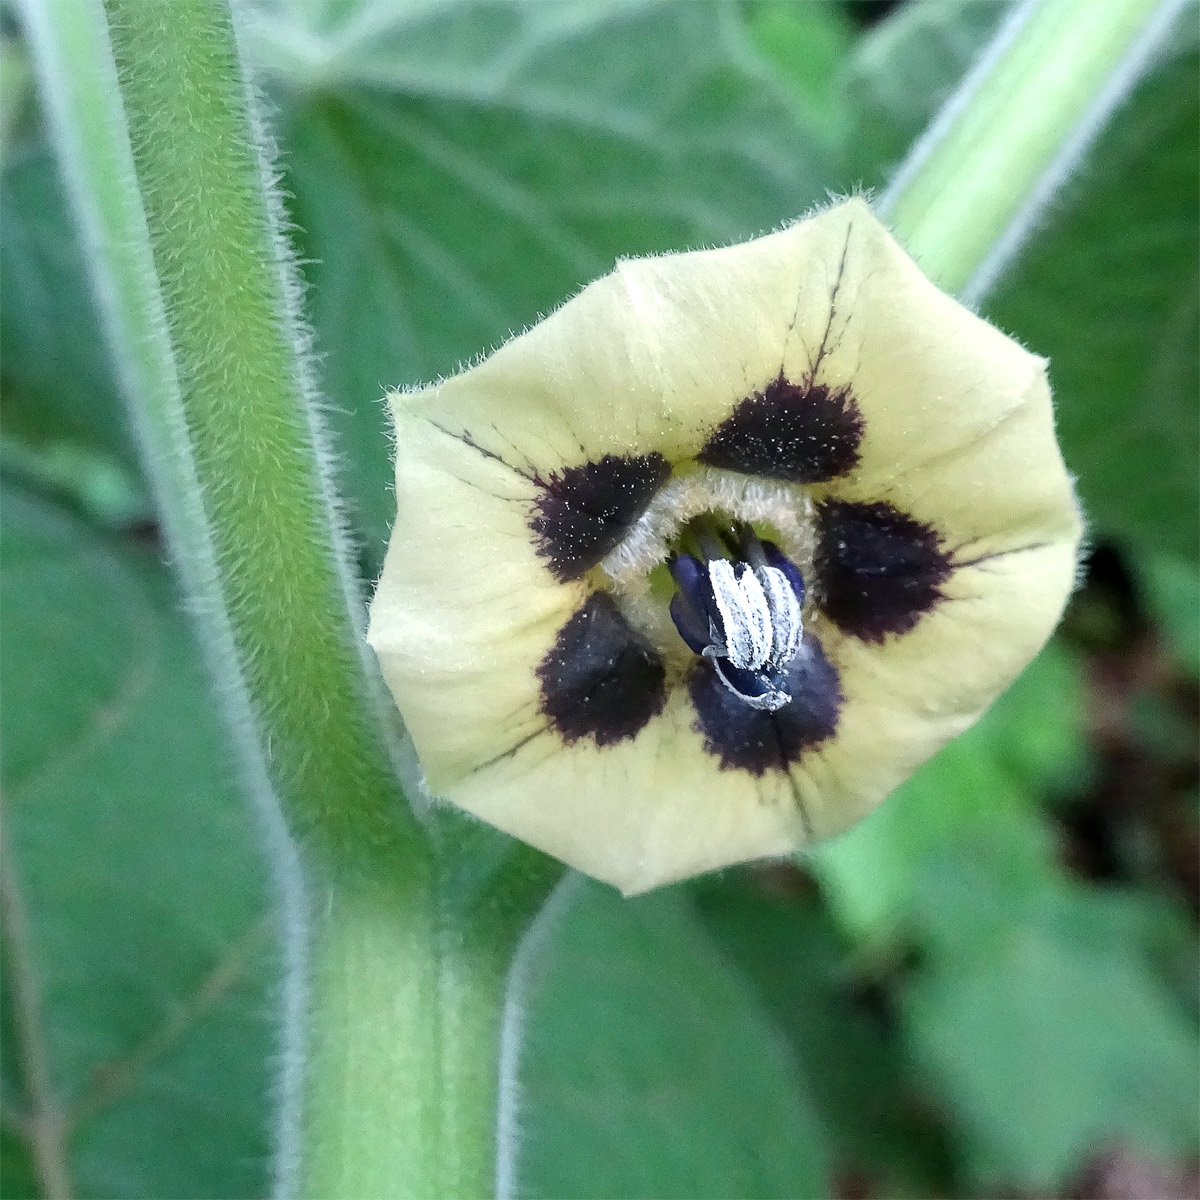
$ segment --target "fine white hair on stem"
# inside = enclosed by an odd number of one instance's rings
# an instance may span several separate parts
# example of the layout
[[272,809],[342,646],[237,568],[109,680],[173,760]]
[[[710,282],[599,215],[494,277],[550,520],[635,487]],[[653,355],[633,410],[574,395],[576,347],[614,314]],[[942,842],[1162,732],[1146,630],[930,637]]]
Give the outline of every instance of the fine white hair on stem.
[[557,885],[530,924],[520,941],[509,968],[500,1032],[498,1063],[498,1094],[496,1128],[495,1200],[513,1200],[517,1193],[517,1174],[520,1140],[519,1121],[520,1099],[519,1070],[527,999],[536,980],[535,970],[550,934],[577,892],[583,876],[569,871]]
[[968,72],[943,104],[937,115],[912,146],[875,204],[876,211],[885,218],[929,158],[1009,49],[1041,0],[1026,0],[1014,7]]
[[1042,219],[1057,194],[1083,160],[1088,151],[1115,111],[1131,93],[1191,0],[1163,0],[1140,36],[1132,44],[1035,184],[1026,194],[1020,206],[962,291],[960,299],[971,308],[979,304],[1013,262]]
[[[988,251],[959,292],[960,301],[975,308],[1010,267],[1117,108],[1127,99],[1191,0],[1162,0],[1138,35],[1129,46],[1023,198]],[[922,170],[1039,9],[1043,0],[1024,0],[1013,8],[990,42],[905,157],[876,203],[876,210],[885,219]]]
[[314,348],[315,336],[304,315],[306,286],[288,234],[292,231],[281,187],[280,151],[262,114],[270,112],[270,102],[256,81],[254,69],[245,52],[251,21],[235,4],[230,11],[244,94],[244,112],[249,125],[263,194],[268,211],[270,236],[274,252],[274,265],[286,327],[293,341],[294,386],[304,399],[299,411],[307,423],[307,436],[315,467],[315,479],[324,511],[329,518],[326,531],[336,574],[353,635],[352,644],[359,665],[359,678],[396,776],[410,795],[418,790],[418,774],[411,744],[386,693],[378,663],[365,641],[366,608],[358,575],[353,562],[352,537],[345,507],[335,485],[339,458],[323,417],[327,404],[318,384]]
[[[284,962],[283,979],[275,998],[284,1031],[273,1051],[281,1066],[277,1097],[282,1111],[276,1128],[275,1169],[298,1162],[298,1082],[304,1068],[299,1047],[308,998],[299,963],[307,935],[306,894],[295,846],[287,832],[264,752],[258,712],[241,671],[229,612],[221,602],[216,546],[199,497],[203,494],[183,417],[176,370],[155,377],[137,351],[155,351],[159,362],[175,365],[170,342],[170,324],[149,248],[150,242],[143,212],[129,210],[120,215],[138,235],[114,246],[89,181],[89,148],[80,143],[65,82],[73,77],[48,7],[29,0],[21,8],[22,28],[42,69],[43,95],[59,146],[59,167],[72,202],[90,269],[90,283],[113,350],[116,369],[126,397],[137,397],[157,383],[169,391],[169,400],[150,415],[145,406],[132,403],[126,408],[165,527],[169,556],[185,579],[189,599],[182,604],[200,635],[197,640],[221,704],[238,774],[265,837]],[[122,299],[117,251],[130,271],[137,274],[147,306],[141,325]],[[111,141],[119,161],[104,166],[131,186],[136,177],[130,145],[115,129]],[[115,67],[109,59],[102,63],[111,95],[116,92]],[[96,27],[94,45],[102,45],[104,29]]]

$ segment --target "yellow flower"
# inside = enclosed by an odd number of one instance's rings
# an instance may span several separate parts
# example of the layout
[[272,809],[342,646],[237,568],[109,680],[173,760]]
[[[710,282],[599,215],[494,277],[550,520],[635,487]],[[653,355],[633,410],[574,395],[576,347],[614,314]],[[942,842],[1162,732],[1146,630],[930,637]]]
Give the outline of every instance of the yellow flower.
[[394,395],[398,516],[371,614],[370,641],[413,738],[432,792],[629,894],[747,859],[786,854],[854,824],[942,744],[971,724],[1049,637],[1072,585],[1082,521],[1055,440],[1045,363],[932,286],[860,200],[848,200],[765,238],[729,248],[625,261],[547,318],[464,373],[419,391]]

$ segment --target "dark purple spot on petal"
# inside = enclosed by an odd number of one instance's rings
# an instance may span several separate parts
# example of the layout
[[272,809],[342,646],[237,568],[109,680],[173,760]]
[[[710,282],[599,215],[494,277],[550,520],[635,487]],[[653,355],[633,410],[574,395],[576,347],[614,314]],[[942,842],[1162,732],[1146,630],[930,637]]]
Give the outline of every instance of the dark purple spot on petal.
[[566,744],[589,736],[600,746],[609,746],[636,735],[663,707],[666,698],[665,673],[662,660],[646,640],[629,625],[608,593],[597,592],[568,620],[537,672],[541,683],[542,711]]
[[741,402],[708,440],[698,457],[706,465],[803,484],[823,482],[850,472],[857,464],[864,423],[850,388],[832,389],[825,384],[796,385],[781,375],[762,390]]
[[704,737],[706,750],[720,758],[720,767],[743,769],[758,777],[770,769],[784,769],[835,734],[843,698],[837,673],[826,657],[818,640],[808,633],[786,673],[786,686],[793,698],[787,706],[773,712],[752,708],[740,700],[716,677],[714,664],[701,658],[694,667],[687,683],[697,715],[697,727]]
[[941,588],[953,568],[935,530],[886,503],[855,503],[831,501],[818,506],[819,537],[815,566],[820,589],[822,611],[844,632],[871,643],[881,643],[887,636],[906,633],[913,629],[921,616],[944,598]]
[[547,479],[534,479],[540,490],[529,525],[537,538],[537,548],[556,577],[564,581],[578,579],[602,560],[624,537],[644,511],[654,495],[669,477],[670,467],[661,454],[655,453],[636,456],[605,455],[598,460],[567,468]]

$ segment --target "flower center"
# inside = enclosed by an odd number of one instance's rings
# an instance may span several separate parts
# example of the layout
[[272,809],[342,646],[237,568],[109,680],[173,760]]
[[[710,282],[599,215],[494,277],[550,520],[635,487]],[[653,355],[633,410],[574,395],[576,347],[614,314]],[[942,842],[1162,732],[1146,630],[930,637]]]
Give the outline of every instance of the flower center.
[[803,641],[802,611],[806,587],[799,569],[772,542],[760,540],[749,524],[739,523],[725,532],[710,518],[694,521],[687,530],[700,554],[682,550],[672,555],[667,564],[678,589],[670,603],[670,614],[677,630],[693,652],[711,660],[721,683],[744,703],[754,709],[777,711],[792,701],[787,675]]

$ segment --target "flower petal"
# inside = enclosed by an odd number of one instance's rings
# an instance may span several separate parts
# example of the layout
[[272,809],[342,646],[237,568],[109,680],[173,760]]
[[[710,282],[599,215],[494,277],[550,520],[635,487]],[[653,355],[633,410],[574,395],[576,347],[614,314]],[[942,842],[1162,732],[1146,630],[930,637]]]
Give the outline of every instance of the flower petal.
[[665,708],[636,738],[603,748],[584,740],[565,748],[550,733],[535,739],[449,788],[447,799],[629,895],[738,861],[785,854],[806,840],[804,821],[786,773],[776,770],[757,777],[741,770],[722,770],[717,759],[703,749],[702,735],[694,728],[695,714],[685,690],[671,691]]
[[[1049,636],[1072,585],[1081,521],[1055,440],[1045,364],[926,281],[861,201],[851,200],[745,246],[624,262],[541,323],[458,376],[393,400],[397,437],[397,521],[372,612],[370,636],[435,793],[629,893],[745,859],[782,854],[853,824],[938,747],[973,721]],[[729,481],[748,480],[737,505],[788,506],[789,521],[775,523],[807,584],[803,643],[787,672],[791,703],[777,712],[745,706],[681,637],[643,569],[668,544],[672,496],[693,516],[704,485],[733,496]],[[685,613],[682,627],[699,643],[698,614]]]
[[[697,457],[742,402],[767,389],[781,374],[798,381],[828,354],[831,302],[837,295],[850,233],[861,226],[885,235],[865,204],[854,199],[757,241],[727,248],[621,261],[611,274],[595,282],[547,318],[464,373],[405,399],[406,407],[464,431],[489,451],[545,477],[605,454],[660,453],[670,462]],[[799,451],[807,447],[815,430],[802,423],[788,430]],[[851,243],[869,257],[878,249],[866,235]],[[751,420],[740,425],[741,435],[753,437],[756,427]],[[848,401],[840,393],[829,402],[841,413]]]
[[544,727],[536,668],[551,650],[562,627],[587,598],[589,588],[581,582],[560,583],[545,568],[529,532],[528,518],[536,490],[528,479],[408,411],[405,397],[397,397],[394,408],[399,446],[396,467],[398,515],[372,607],[369,637],[432,785],[436,790]]
[[836,735],[791,769],[818,837],[832,835],[854,824],[946,742],[971,725],[1039,650],[1056,623],[1076,572],[1074,543],[1062,542],[1004,555],[956,570],[945,583],[946,601],[923,618],[910,633],[873,645],[820,621],[818,629],[829,658],[838,671],[846,698]]

